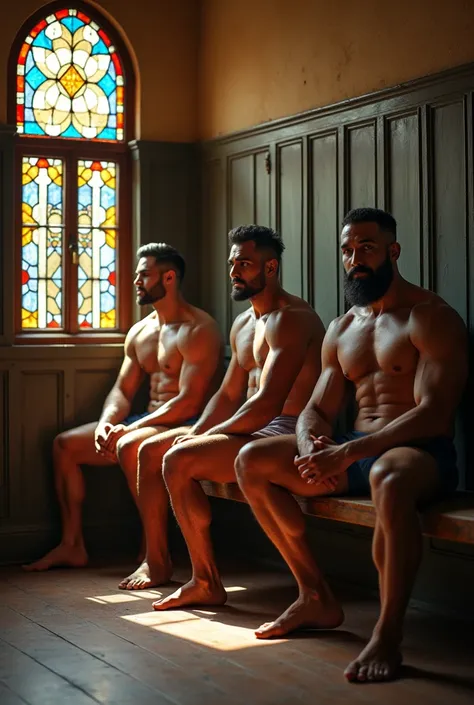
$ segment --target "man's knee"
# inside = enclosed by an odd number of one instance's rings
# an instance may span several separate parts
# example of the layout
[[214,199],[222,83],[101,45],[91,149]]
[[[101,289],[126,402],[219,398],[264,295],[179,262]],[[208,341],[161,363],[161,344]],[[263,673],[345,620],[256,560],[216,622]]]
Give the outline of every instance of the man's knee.
[[149,439],[141,443],[138,448],[138,462],[142,477],[156,474],[161,472],[164,449],[161,444]]
[[403,515],[403,508],[413,503],[413,499],[407,479],[406,472],[403,472],[397,463],[392,460],[379,459],[372,467],[369,478],[371,487],[373,500],[379,514],[386,517],[392,523]]
[[236,458],[234,465],[237,480],[240,486],[251,487],[257,484],[267,477],[271,472],[274,465],[269,456],[268,451],[261,449],[257,442],[250,442],[241,448]]
[[53,445],[53,451],[56,453],[74,455],[76,454],[78,444],[77,443],[77,434],[74,428],[60,433],[54,438]]
[[193,466],[193,451],[183,446],[178,445],[172,447],[164,454],[162,462],[162,470],[164,481],[169,488],[170,484],[175,484],[178,479],[183,479],[188,476],[187,469]]
[[116,454],[120,464],[129,461],[131,456],[136,456],[137,450],[137,446],[136,442],[131,442],[130,438],[128,438],[128,433],[119,438],[116,444]]

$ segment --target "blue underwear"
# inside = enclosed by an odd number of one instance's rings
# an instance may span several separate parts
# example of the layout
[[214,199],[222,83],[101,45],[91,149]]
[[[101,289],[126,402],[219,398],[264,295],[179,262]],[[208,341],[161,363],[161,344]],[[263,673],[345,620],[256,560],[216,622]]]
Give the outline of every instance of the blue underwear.
[[[444,494],[450,494],[456,489],[458,482],[457,455],[453,441],[450,437],[438,436],[423,442],[404,443],[404,447],[412,447],[424,451],[433,457],[437,465],[439,475],[441,491]],[[369,477],[371,468],[380,455],[375,457],[364,458],[353,463],[347,468],[348,484],[348,494],[355,496],[370,496],[370,486]],[[336,443],[340,444],[369,435],[359,431],[352,431],[335,439]]]
[[[147,411],[146,411],[140,413],[132,414],[125,418],[121,423],[126,426],[130,425],[137,421],[142,419],[151,414]],[[196,415],[178,425],[180,426],[193,426],[199,419],[199,415]]]

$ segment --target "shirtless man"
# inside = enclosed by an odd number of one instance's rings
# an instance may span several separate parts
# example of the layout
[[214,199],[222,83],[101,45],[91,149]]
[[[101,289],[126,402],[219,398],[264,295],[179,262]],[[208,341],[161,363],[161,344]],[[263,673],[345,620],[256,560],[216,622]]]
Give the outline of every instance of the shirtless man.
[[[148,453],[140,461],[139,502],[143,496],[142,513],[149,547],[156,530],[153,525],[153,512],[156,505],[156,486],[162,466],[173,509],[187,544],[193,565],[192,580],[172,595],[153,604],[156,610],[174,608],[189,604],[223,604],[227,598],[214,561],[209,532],[211,517],[209,502],[197,480],[235,481],[234,462],[240,448],[252,440],[294,433],[297,417],[307,402],[320,371],[320,351],[325,327],[307,302],[282,290],[279,280],[280,259],[284,247],[279,235],[269,228],[252,225],[237,227],[229,233],[230,251],[229,263],[233,299],[239,301],[250,299],[251,306],[236,318],[230,334],[232,357],[222,385],[206,407],[199,421],[186,436],[175,431],[145,443]],[[150,517],[147,527],[146,514]]]
[[[62,518],[62,542],[42,559],[24,568],[34,571],[42,571],[58,565],[77,567],[84,566],[88,560],[82,533],[81,510],[84,497],[84,482],[80,466],[84,464],[105,466],[120,463],[135,501],[137,494],[137,460],[140,447],[143,441],[175,426],[192,425],[218,385],[221,359],[221,340],[216,323],[207,313],[187,303],[180,292],[180,285],[185,272],[185,261],[174,248],[163,243],[151,243],[140,248],[137,253],[138,263],[134,282],[137,292],[137,303],[142,306],[152,304],[154,311],[132,327],[125,338],[124,359],[117,379],[105,402],[99,421],[63,432],[54,439],[53,452],[56,487]],[[146,374],[150,379],[150,400],[147,411],[140,415],[129,416],[132,401]],[[163,545],[163,551],[167,557],[166,538],[166,514],[164,514],[158,539]]]
[[[299,599],[274,622],[262,625],[256,632],[258,638],[278,637],[300,627],[335,628],[343,622],[343,613],[315,562],[306,541],[303,515],[290,493],[310,497],[329,493],[323,482],[333,481],[333,494],[371,495],[377,512],[372,554],[379,573],[381,612],[369,644],[344,672],[349,681],[379,681],[394,678],[401,663],[402,624],[421,556],[421,534],[416,508],[457,487],[456,454],[452,439],[455,412],[467,377],[467,334],[461,318],[439,296],[403,280],[397,269],[400,247],[396,240],[396,223],[388,213],[368,208],[351,211],[343,222],[341,241],[346,297],[353,308],[331,323],[323,343],[321,375],[308,405],[299,418],[295,436],[282,437],[249,444],[241,450],[236,463],[237,479],[260,524],[284,557],[299,586]],[[348,386],[354,388],[358,410],[353,432],[331,441],[334,422],[342,408]]]

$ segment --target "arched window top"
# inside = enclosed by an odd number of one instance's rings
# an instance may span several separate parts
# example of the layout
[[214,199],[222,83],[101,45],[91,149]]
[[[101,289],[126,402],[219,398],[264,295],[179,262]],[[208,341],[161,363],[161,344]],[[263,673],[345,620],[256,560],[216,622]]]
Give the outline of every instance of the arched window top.
[[16,67],[16,117],[18,133],[26,136],[113,141],[124,141],[124,74],[122,62],[112,42],[106,32],[83,12],[77,9],[59,9],[37,23],[30,32],[21,46]]

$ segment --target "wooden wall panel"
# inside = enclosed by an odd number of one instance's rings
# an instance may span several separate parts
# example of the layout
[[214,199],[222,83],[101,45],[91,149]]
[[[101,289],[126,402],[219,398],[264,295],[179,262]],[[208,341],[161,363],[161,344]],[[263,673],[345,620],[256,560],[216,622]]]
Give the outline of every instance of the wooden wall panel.
[[282,270],[282,280],[284,288],[293,294],[301,296],[305,288],[305,271],[302,265],[303,249],[303,164],[302,143],[300,141],[279,146],[279,155],[278,162],[279,166],[277,187],[278,197],[278,226],[286,248],[284,255]]
[[270,175],[267,171],[267,151],[255,154],[255,212],[254,223],[271,228],[271,180]]
[[312,229],[311,233],[312,245],[312,293],[311,302],[327,327],[338,314],[338,288],[340,253],[339,242],[338,201],[338,161],[337,132],[310,137],[311,157],[311,201],[309,205],[311,216]]
[[19,445],[17,452],[18,463],[10,475],[11,497],[10,515],[20,522],[25,521],[31,524],[40,524],[48,522],[53,514],[57,514],[52,467],[52,442],[58,430],[63,424],[64,377],[62,371],[49,368],[24,370],[17,377],[18,389],[12,390],[20,401],[21,415],[21,427],[17,430]]
[[[229,223],[229,229],[242,225],[255,223],[255,161],[254,154],[238,155],[229,162],[229,201],[228,210],[230,218]],[[228,303],[228,330],[230,330],[233,321],[237,315],[249,307],[248,301],[236,302],[230,299],[230,287],[226,279]]]
[[386,125],[387,155],[388,159],[387,170],[387,208],[394,216],[397,221],[398,237],[402,250],[399,266],[401,274],[414,284],[423,285],[423,260],[421,232],[421,193],[420,130],[418,114],[416,113],[389,118]]
[[79,425],[98,420],[106,397],[115,382],[117,371],[113,369],[81,369],[81,362],[78,367],[74,372],[74,419],[75,425]]
[[346,141],[346,162],[348,191],[347,196],[347,209],[367,206],[372,207],[376,206],[377,185],[376,180],[376,129],[375,122],[365,125],[352,126],[347,128]]
[[222,331],[226,331],[228,326],[228,288],[227,284],[228,270],[226,262],[228,255],[225,189],[225,169],[223,165],[223,160],[217,159],[206,163],[203,175],[203,243],[200,254],[201,267],[200,278],[201,283],[199,303],[216,319]]
[[468,300],[467,255],[468,251],[467,234],[467,191],[465,158],[466,150],[465,137],[464,104],[462,100],[432,107],[433,151],[433,194],[434,200],[433,237],[434,288],[443,298],[457,310],[467,323],[468,317]]
[[0,369],[0,518],[6,515],[8,510],[8,454],[9,426],[10,428],[8,409],[9,404],[8,385],[8,371]]

